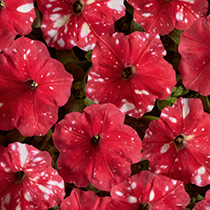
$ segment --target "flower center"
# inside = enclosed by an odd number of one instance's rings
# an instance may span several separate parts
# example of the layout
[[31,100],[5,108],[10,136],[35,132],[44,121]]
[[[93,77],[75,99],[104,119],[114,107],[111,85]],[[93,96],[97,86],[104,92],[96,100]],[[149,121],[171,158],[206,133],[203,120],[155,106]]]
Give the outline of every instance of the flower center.
[[5,8],[5,2],[4,4],[3,0],[0,0],[0,10],[4,8]]
[[77,15],[80,15],[83,8],[84,3],[83,2],[82,0],[78,1],[75,1],[73,4],[73,13]]
[[38,86],[38,85],[34,80],[30,79],[27,80],[23,82],[25,88],[28,89],[32,89],[32,90],[37,88]]
[[99,142],[100,138],[100,136],[98,135],[96,135],[91,138],[91,143],[94,143],[95,144]]
[[137,210],[151,210],[152,209],[150,204],[146,203],[140,203],[137,208]]
[[178,135],[174,140],[174,143],[178,151],[179,150],[180,150],[184,148],[184,144],[185,136],[182,134]]
[[124,68],[122,72],[121,71],[121,76],[124,80],[128,80],[129,79],[134,75],[135,71],[135,67],[133,66],[128,66],[124,67]]
[[25,178],[26,176],[25,172],[21,171],[19,171],[15,173],[15,182],[16,184],[20,184]]

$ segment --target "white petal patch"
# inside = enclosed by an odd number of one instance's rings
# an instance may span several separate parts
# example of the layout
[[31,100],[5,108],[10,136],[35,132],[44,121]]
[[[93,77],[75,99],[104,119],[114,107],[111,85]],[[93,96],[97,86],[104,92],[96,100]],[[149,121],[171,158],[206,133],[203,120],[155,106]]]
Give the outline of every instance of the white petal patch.
[[198,169],[198,174],[200,175],[205,173],[206,170],[203,166]]
[[86,4],[90,4],[95,2],[95,0],[88,0]]
[[32,199],[32,198],[29,192],[27,190],[24,195],[24,197],[27,201],[31,201]]
[[115,193],[120,196],[123,196],[123,193],[119,191],[116,191]]
[[131,103],[127,102],[127,100],[125,99],[123,99],[122,102],[125,102],[121,108],[120,108],[122,112],[127,112],[132,110],[136,107]]
[[4,104],[5,103],[0,103],[0,106],[1,108]]
[[189,114],[190,110],[188,103],[188,99],[184,99],[182,100],[183,104],[183,113],[182,113],[183,115],[183,119],[185,119],[188,114]]
[[180,0],[183,2],[187,2],[193,4],[195,3],[195,0]]
[[202,181],[201,178],[200,174],[199,176],[198,174],[196,177],[196,185],[200,185]]
[[153,200],[155,195],[153,190],[152,189],[149,195],[149,201]]
[[62,182],[58,183],[60,182],[50,180],[49,182],[48,180],[48,185],[52,185],[57,186],[62,189],[64,188],[64,183]]
[[123,11],[124,10],[123,1],[124,0],[110,0],[107,4],[109,8],[114,9],[119,11]]
[[34,8],[34,7],[33,3],[28,3],[30,4],[24,4],[18,7],[17,10],[19,12],[23,13],[27,13]]
[[48,34],[51,36],[49,37],[53,37],[57,34],[57,30],[51,29],[53,30],[48,31]]
[[65,43],[63,39],[61,37],[58,41],[58,45],[61,47],[64,47],[65,45]]
[[174,123],[178,122],[177,121],[175,118],[171,117],[169,117],[169,120]]
[[179,11],[176,13],[176,17],[177,21],[182,21],[184,16],[183,12]]
[[142,16],[147,17],[151,16],[151,13],[143,13]]
[[65,23],[69,21],[71,15],[70,14],[62,16],[59,14],[53,14],[55,15],[51,15],[50,18],[51,20],[55,21],[53,25],[55,28],[59,28],[63,26]]
[[28,153],[28,151],[26,147],[26,144],[22,144],[18,143],[19,148],[20,150],[19,151],[20,155],[21,167],[23,167],[27,159]]
[[128,200],[129,203],[136,203],[137,202],[137,198],[133,196],[128,196],[127,200]]
[[38,184],[39,189],[43,192],[49,194],[53,194],[53,191],[47,188],[42,185],[40,185]]
[[169,148],[169,144],[167,144],[169,143],[165,144],[161,147],[161,151],[159,152],[163,153],[167,152]]
[[89,34],[91,30],[90,29],[89,25],[85,22],[85,24],[84,22],[81,28],[80,36],[83,38]]
[[141,94],[148,95],[150,94],[145,90],[140,90],[142,91],[136,90],[135,89],[135,93],[141,95]]

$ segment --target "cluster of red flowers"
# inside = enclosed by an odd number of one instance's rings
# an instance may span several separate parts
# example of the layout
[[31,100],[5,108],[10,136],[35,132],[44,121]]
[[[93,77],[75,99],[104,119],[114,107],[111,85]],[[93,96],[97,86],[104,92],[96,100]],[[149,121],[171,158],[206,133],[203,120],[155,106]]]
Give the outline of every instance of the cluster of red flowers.
[[[127,0],[126,4],[134,6],[133,19],[144,28],[145,32],[135,31],[127,35],[115,31],[115,22],[126,14],[126,8],[123,0],[35,0],[21,0],[17,1],[7,0],[0,0],[0,130],[5,132],[16,128],[24,137],[44,136],[52,129],[52,141],[59,154],[54,169],[51,164],[52,160],[49,152],[38,150],[36,144],[15,141],[8,142],[8,146],[0,146],[0,210],[28,210],[39,209],[44,210],[58,205],[61,210],[77,209],[96,210],[128,210],[145,209],[149,210],[164,209],[169,210],[184,209],[190,202],[190,196],[184,189],[188,183],[203,187],[210,184],[210,130],[208,126],[210,122],[210,115],[203,111],[203,105],[200,99],[180,97],[173,105],[163,108],[158,119],[150,122],[142,141],[135,129],[125,123],[125,116],[132,118],[140,118],[152,110],[158,100],[165,100],[172,95],[174,87],[177,83],[176,72],[171,64],[164,59],[166,53],[160,37],[176,29],[184,31],[181,36],[178,50],[182,57],[178,70],[185,88],[206,96],[210,95],[209,74],[209,49],[210,19],[207,15],[208,0]],[[73,84],[73,77],[59,60],[51,57],[48,49],[69,50],[76,46],[84,51],[93,50],[91,58],[92,66],[87,75],[85,97],[95,103],[86,107],[82,112],[69,112],[63,118],[59,118],[59,108],[65,105],[70,98]],[[23,36],[30,34],[36,14],[42,14],[41,29],[43,40],[41,41]],[[139,163],[143,158],[150,162],[149,170],[142,170],[134,175],[131,169],[133,164]],[[194,210],[210,208],[210,194],[208,190],[204,199],[195,205]],[[110,195],[99,197],[95,192],[83,190],[88,186],[93,186],[101,191],[109,191]],[[73,185],[70,195],[66,194],[64,182]]]

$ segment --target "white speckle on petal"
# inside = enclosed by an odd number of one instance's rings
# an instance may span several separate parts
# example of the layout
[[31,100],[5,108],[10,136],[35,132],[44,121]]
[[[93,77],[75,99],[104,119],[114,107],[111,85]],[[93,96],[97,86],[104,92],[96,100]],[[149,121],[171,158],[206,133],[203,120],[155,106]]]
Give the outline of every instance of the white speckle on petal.
[[150,94],[145,90],[138,91],[140,90],[135,90],[136,95],[137,94],[141,94],[148,95]]
[[177,121],[175,118],[171,117],[169,117],[169,120],[174,123],[178,122]]
[[183,99],[182,103],[183,101],[183,119],[185,119],[188,114],[189,114],[190,110],[188,103],[188,99]]
[[122,102],[125,102],[121,108],[120,108],[122,112],[127,112],[134,109],[136,107],[131,103],[127,102],[127,100],[125,99],[123,99]]
[[169,144],[168,143],[164,144],[161,148],[161,151],[159,152],[163,153],[167,152],[169,148]]
[[115,193],[120,196],[123,196],[123,193],[119,191],[116,191]]
[[34,7],[33,3],[27,3],[29,4],[24,4],[18,7],[17,10],[19,12],[23,13],[27,13],[34,8]]
[[201,177],[202,176],[198,175],[196,177],[196,185],[200,185],[200,184],[202,180],[201,181]]
[[155,195],[153,190],[152,189],[149,195],[149,201],[153,200]]
[[18,147],[19,145],[19,150],[21,165],[21,167],[23,167],[25,163],[28,156],[28,151],[26,147],[26,144],[20,144],[19,142]]
[[169,187],[167,185],[165,188],[165,191],[168,191],[169,189]]
[[82,23],[84,24],[82,25],[80,34],[82,38],[83,38],[89,34],[91,30],[90,29],[89,25],[85,22],[86,23]]
[[178,21],[182,21],[184,16],[183,13],[184,12],[178,11],[176,14],[176,20]]
[[151,105],[148,105],[147,107],[147,111],[150,112],[153,108],[155,106]]
[[51,190],[47,188],[42,185],[38,184],[39,189],[43,192],[49,194],[53,194],[52,190]]
[[166,90],[170,95],[171,93],[171,92],[169,88],[166,88]]
[[147,17],[151,16],[151,13],[143,13],[142,16]]
[[55,23],[53,25],[56,29],[58,27],[59,28],[63,26],[70,18],[70,14],[62,16],[59,14],[53,14],[58,16],[55,16],[51,15],[50,18],[51,20],[51,18],[54,19]]
[[129,203],[136,203],[137,202],[137,198],[133,196],[128,196],[127,200],[128,200]]
[[109,8],[114,9],[119,11],[123,11],[124,9],[123,4],[123,0],[110,0],[107,4]]
[[53,37],[57,34],[57,30],[51,29],[53,30],[48,31],[48,34],[52,37]]
[[49,8],[53,6],[51,4],[47,4],[46,7],[47,8]]
[[95,0],[88,0],[86,4],[90,4],[95,2]]
[[5,103],[0,103],[0,106],[1,108],[4,104]]
[[56,7],[58,8],[54,8],[52,11],[52,12],[56,12],[62,10],[62,8]]
[[65,45],[65,43],[63,39],[61,37],[58,41],[58,45],[61,47],[64,47]]
[[29,192],[27,190],[24,195],[24,197],[27,201],[31,201],[32,199],[32,198]]
[[203,166],[198,169],[198,174],[200,175],[205,173],[206,170]]

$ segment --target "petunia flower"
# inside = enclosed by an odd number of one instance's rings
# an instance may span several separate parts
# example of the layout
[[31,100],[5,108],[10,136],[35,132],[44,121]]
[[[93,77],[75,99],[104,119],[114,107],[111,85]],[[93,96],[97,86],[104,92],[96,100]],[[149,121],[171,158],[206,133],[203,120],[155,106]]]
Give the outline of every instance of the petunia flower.
[[20,0],[16,1],[8,0],[0,0],[0,51],[2,51],[10,45],[14,40],[16,35],[25,35],[31,32],[32,28],[31,26],[36,16],[34,7],[33,2],[33,0]]
[[98,36],[108,33],[112,34],[115,30],[114,25],[115,21],[121,17],[125,15],[125,8],[123,4],[123,0],[59,0],[55,1],[49,0],[37,0],[38,8],[42,12],[43,16],[41,28],[48,46],[54,47],[57,49],[70,49],[75,46],[87,51],[93,49]]
[[71,192],[70,196],[63,200],[60,207],[60,210],[78,210],[76,209],[85,210],[105,210],[106,206],[106,205],[111,199],[111,197],[99,197],[93,192],[89,191],[85,192],[79,189],[75,188],[71,191]]
[[60,204],[65,194],[64,189],[64,184],[63,180],[59,175],[57,171],[51,167],[51,158],[47,151],[41,151],[30,145],[18,143],[17,142],[9,145],[7,148],[0,146],[0,190],[0,202],[1,210],[5,210],[9,209],[20,210],[20,209],[31,210],[40,209],[45,210],[58,204]]
[[163,35],[167,34],[175,28],[182,30],[189,28],[192,23],[200,17],[205,16],[207,12],[208,4],[207,0],[149,0],[140,0],[142,1],[134,0],[127,0],[134,8],[134,20],[138,23],[144,28],[146,32],[154,32]]
[[134,210],[139,209],[144,210],[142,209],[149,210],[158,210],[163,209],[172,210],[185,209],[190,200],[189,195],[185,191],[183,183],[179,181],[171,179],[165,176],[160,175],[154,176],[151,172],[147,171],[141,171],[140,173],[129,178],[121,184],[116,185],[111,189],[111,193],[112,201],[107,204],[106,210]]
[[60,153],[57,163],[59,168],[59,171],[65,182],[72,183],[79,187],[84,187],[92,183],[97,188],[102,190],[109,191],[111,187],[123,181],[131,175],[131,170],[130,168],[131,164],[141,161],[141,141],[135,130],[128,126],[123,124],[125,116],[117,107],[112,104],[104,104],[102,105],[91,105],[85,108],[82,114],[77,112],[70,113],[61,121],[55,126],[55,130],[53,134],[53,140]]
[[194,210],[206,210],[210,209],[210,191],[209,189],[206,193],[205,198],[204,196],[203,200],[199,201],[195,206],[193,209]]
[[156,99],[164,99],[168,98],[174,85],[176,84],[175,73],[171,65],[164,60],[165,51],[160,40],[159,35],[144,33],[146,32],[135,32],[127,36],[121,33],[116,33],[111,36],[107,35],[102,37],[98,41],[93,51],[92,57],[93,67],[90,71],[88,76],[88,80],[86,88],[86,96],[91,99],[96,103],[113,103],[125,113],[134,117],[140,117],[145,113],[151,111],[154,105]]
[[58,108],[66,103],[70,95],[70,91],[72,80],[73,80],[72,75],[66,72],[62,64],[57,60],[50,58],[49,52],[44,44],[38,41],[31,40],[27,38],[21,37],[13,42],[13,44],[0,55],[0,130],[9,130],[15,128],[19,130],[21,134],[25,136],[40,135],[45,135],[50,128],[52,126],[56,123],[58,116]]
[[195,184],[198,186],[204,186],[210,183],[210,129],[209,131],[210,115],[204,112],[201,100],[197,99],[185,99],[181,98],[171,107],[165,107],[162,111],[159,119],[151,122],[143,140],[143,157],[150,160],[151,172],[164,175],[174,179],[183,181],[185,184],[190,183]]
[[179,51],[182,57],[179,67],[179,71],[183,81],[184,86],[188,89],[193,90],[198,92],[202,95],[210,95],[210,87],[209,83],[210,75],[209,76],[210,67],[209,63],[210,57],[210,51],[208,42],[210,41],[210,17],[207,18],[201,18],[194,22],[191,27],[187,30],[181,35],[181,39],[179,47]]

